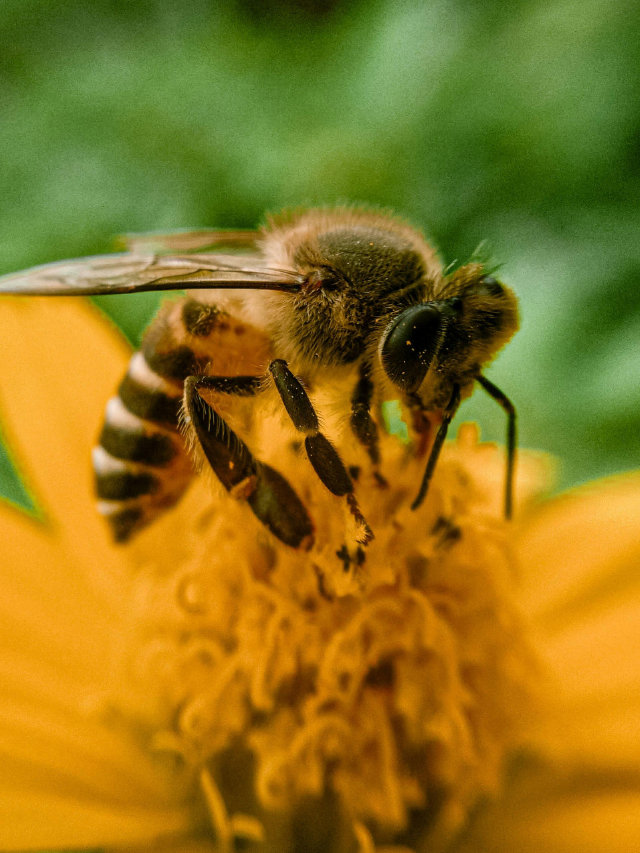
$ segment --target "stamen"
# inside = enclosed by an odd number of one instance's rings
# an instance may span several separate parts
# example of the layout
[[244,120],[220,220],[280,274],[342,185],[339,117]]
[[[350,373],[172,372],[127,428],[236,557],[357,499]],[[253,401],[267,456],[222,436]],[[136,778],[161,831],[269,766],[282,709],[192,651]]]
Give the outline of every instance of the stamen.
[[225,804],[219,790],[207,768],[203,768],[200,775],[200,784],[216,835],[216,840],[220,853],[232,853],[234,847],[233,840],[233,830]]

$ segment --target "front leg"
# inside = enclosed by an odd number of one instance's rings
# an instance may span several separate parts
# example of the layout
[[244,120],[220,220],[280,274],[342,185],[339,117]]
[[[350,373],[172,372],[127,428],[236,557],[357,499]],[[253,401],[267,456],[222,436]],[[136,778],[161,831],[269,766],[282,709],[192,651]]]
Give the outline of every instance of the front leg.
[[268,366],[284,405],[296,429],[305,435],[305,447],[309,460],[321,481],[333,494],[339,497],[345,496],[351,512],[358,523],[360,530],[357,539],[360,544],[365,545],[373,539],[373,534],[360,510],[353,491],[353,484],[349,474],[337,451],[320,430],[317,414],[303,386],[290,370],[285,360],[277,359]]
[[211,467],[226,490],[235,498],[245,499],[259,520],[281,541],[295,548],[308,548],[312,545],[313,525],[301,500],[285,478],[271,467],[257,460],[249,449],[225,421],[197,392],[202,388],[239,395],[255,394],[260,390],[261,382],[258,377],[230,377],[190,376],[185,380],[184,391],[185,407],[199,443]]
[[411,509],[415,511],[420,507],[426,496],[429,487],[430,481],[434,471],[451,422],[457,411],[460,401],[460,386],[454,385],[453,391],[447,407],[444,411],[442,420],[432,447],[418,495],[412,504]]

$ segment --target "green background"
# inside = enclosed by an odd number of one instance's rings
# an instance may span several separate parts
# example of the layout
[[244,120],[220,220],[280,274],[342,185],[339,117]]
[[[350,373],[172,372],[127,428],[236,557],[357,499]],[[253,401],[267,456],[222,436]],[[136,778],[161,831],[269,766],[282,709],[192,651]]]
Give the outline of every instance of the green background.
[[[2,0],[0,20],[0,273],[48,261],[110,250],[113,234],[197,226],[254,227],[266,211],[294,205],[358,201],[394,208],[426,230],[447,263],[466,260],[483,240],[485,253],[503,265],[499,276],[516,289],[522,303],[522,330],[487,373],[518,405],[522,446],[544,449],[559,457],[561,486],[636,466],[640,448],[640,6],[636,0],[421,2],[411,0],[184,3],[134,0]],[[100,303],[134,344],[158,302],[156,295],[103,298]],[[458,418],[479,420],[485,437],[503,439],[504,419],[501,411],[478,391]],[[18,502],[26,500],[7,454],[0,456],[0,493]]]

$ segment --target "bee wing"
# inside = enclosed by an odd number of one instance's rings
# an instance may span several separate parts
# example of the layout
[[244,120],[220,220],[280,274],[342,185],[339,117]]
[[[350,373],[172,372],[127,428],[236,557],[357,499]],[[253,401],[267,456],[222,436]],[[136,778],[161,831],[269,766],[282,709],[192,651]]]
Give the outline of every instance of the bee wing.
[[186,284],[190,289],[211,288],[256,289],[295,291],[300,289],[300,276],[291,270],[275,270],[266,266],[263,258],[259,255],[243,256],[208,253],[180,255],[168,255],[124,253],[57,262],[0,277],[0,294],[33,295],[95,295],[183,289]]
[[151,232],[136,234],[125,234],[120,236],[117,241],[117,247],[134,253],[145,252],[188,252],[213,248],[222,246],[230,248],[247,250],[255,248],[259,232],[252,230],[197,229],[167,233],[159,232]]

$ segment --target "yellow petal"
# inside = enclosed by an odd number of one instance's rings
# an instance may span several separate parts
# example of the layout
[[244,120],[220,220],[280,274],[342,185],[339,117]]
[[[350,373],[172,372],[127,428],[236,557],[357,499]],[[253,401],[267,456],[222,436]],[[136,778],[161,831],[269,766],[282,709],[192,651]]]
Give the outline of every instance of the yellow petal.
[[538,628],[540,647],[550,670],[554,700],[551,719],[543,719],[536,733],[537,742],[557,761],[621,768],[640,766],[640,533],[640,474],[636,473],[609,479],[574,491],[547,503],[522,526],[518,546],[523,574],[524,604],[533,616]]
[[[561,680],[565,690],[577,699],[587,700],[611,694],[618,696],[630,691],[637,691],[640,698],[640,590],[636,590],[626,601],[620,602],[617,606],[603,607],[579,625],[567,624],[563,631],[558,629],[546,642],[546,654],[554,663],[554,670]],[[638,572],[640,568],[639,561],[634,567]]]
[[18,850],[148,843],[160,836],[186,832],[193,824],[193,815],[180,804],[180,791],[172,790],[165,769],[157,766],[128,731],[104,720],[105,703],[120,688],[117,661],[127,637],[129,589],[126,552],[114,547],[93,507],[90,455],[106,401],[126,366],[126,348],[96,311],[80,301],[8,300],[0,301],[0,315],[3,329],[0,383],[3,423],[15,456],[45,515],[44,523],[8,505],[0,504],[0,755],[0,849]]
[[5,504],[0,507],[0,538],[4,545],[0,559],[0,750],[2,769],[0,776],[0,849],[27,849],[140,842],[190,825],[191,819],[171,794],[166,775],[133,741],[130,732],[113,729],[101,720],[101,701],[117,688],[114,660],[125,632],[126,585],[115,575],[99,584],[89,565],[78,560],[61,540],[33,519]]
[[107,566],[102,574],[96,573],[89,562],[82,561],[74,549],[34,519],[6,504],[0,504],[0,539],[2,546],[0,557],[0,664],[7,668],[13,660],[19,661],[20,679],[38,671],[48,671],[52,685],[59,683],[58,691],[64,693],[66,679],[80,688],[86,681],[94,682],[97,673],[103,673],[113,653],[105,639],[115,632],[118,621],[118,590],[117,581],[119,565],[117,561]]
[[576,490],[547,503],[521,523],[517,544],[522,570],[523,600],[537,627],[541,653],[548,665],[551,696],[546,715],[540,715],[531,739],[535,749],[547,756],[548,763],[533,776],[510,787],[507,799],[484,813],[459,849],[460,853],[504,850],[590,853],[635,850],[640,826],[640,632],[640,475],[636,473],[614,478]]
[[565,628],[543,639],[542,650],[549,666],[554,701],[550,709],[551,719],[541,719],[536,735],[536,742],[558,762],[578,767],[593,766],[625,772],[640,772],[640,595],[639,591],[627,600],[601,610],[578,624],[568,623]]
[[613,478],[578,489],[545,504],[523,524],[517,543],[522,571],[523,601],[528,611],[546,631],[564,630],[570,622],[582,619],[589,613],[628,596],[631,591],[640,587],[640,573],[636,570],[640,557],[640,474],[635,473]]
[[108,540],[94,509],[90,453],[99,433],[105,403],[112,394],[126,366],[127,347],[117,333],[86,300],[74,299],[67,300],[2,298],[0,304],[0,412],[6,437],[23,476],[51,525],[61,527],[82,542],[87,556],[93,556]]
[[0,799],[0,850],[31,851],[38,849],[76,849],[101,847],[122,847],[130,851],[132,846],[150,842],[164,835],[182,834],[189,825],[189,816],[183,811],[164,808],[142,808],[117,806],[70,797],[65,794],[58,796],[53,791],[42,794],[29,790],[7,794],[2,792]]
[[585,776],[558,781],[551,771],[540,768],[531,779],[527,774],[512,785],[508,796],[501,802],[480,810],[476,819],[460,841],[452,848],[457,853],[569,853],[631,853],[637,849],[640,830],[640,790],[637,779],[629,780],[613,776],[589,778]]
[[205,838],[201,839],[184,839],[180,837],[174,840],[162,840],[149,845],[137,846],[127,845],[126,853],[219,853],[219,848],[213,840]]

